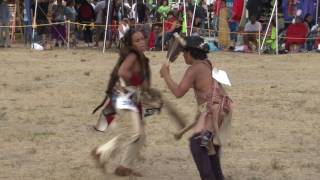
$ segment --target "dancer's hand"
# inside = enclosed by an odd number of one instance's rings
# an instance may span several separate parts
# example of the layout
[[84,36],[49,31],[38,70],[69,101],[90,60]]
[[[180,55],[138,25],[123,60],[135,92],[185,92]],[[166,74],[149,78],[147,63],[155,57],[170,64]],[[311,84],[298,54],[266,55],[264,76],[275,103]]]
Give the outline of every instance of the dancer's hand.
[[175,132],[177,133],[174,133],[174,137],[176,140],[180,140],[182,138],[183,134],[179,132]]
[[170,64],[167,63],[163,64],[160,70],[160,73],[161,77],[165,78],[163,77],[170,75],[170,70],[169,65]]

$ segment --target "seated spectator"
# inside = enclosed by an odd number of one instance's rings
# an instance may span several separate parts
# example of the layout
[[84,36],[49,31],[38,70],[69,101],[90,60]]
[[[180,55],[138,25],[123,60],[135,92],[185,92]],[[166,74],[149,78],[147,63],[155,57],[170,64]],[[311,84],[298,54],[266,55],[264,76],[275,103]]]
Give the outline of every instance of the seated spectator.
[[164,29],[160,36],[157,38],[156,43],[156,48],[160,48],[161,46],[162,39],[162,35],[163,34],[164,34],[164,45],[166,45],[169,40],[173,37],[173,33],[176,31],[177,27],[177,19],[175,17],[173,12],[171,10],[168,14],[168,16],[164,23]]
[[260,48],[258,47],[257,34],[261,31],[261,27],[262,27],[260,22],[256,21],[256,17],[253,15],[251,16],[250,17],[250,21],[246,23],[244,30],[245,35],[244,33],[243,37],[244,45],[246,45],[250,51],[251,49],[252,51],[252,45],[251,47],[250,42],[254,44],[256,49]]
[[304,22],[309,30],[311,29],[314,24],[313,18],[311,14],[309,13],[307,13],[304,18]]
[[315,39],[317,35],[317,28],[316,28],[317,26],[314,27],[314,23],[313,18],[310,13],[307,13],[304,18],[304,22],[305,24],[308,29],[308,33],[307,37],[308,39],[306,41],[306,48],[309,52],[310,51],[313,49],[315,43]]
[[149,50],[153,50],[155,48],[155,44],[156,40],[161,32],[161,25],[159,24],[154,24],[152,27],[152,29],[149,35],[148,46]]
[[319,47],[315,44],[317,43],[317,38],[318,40],[320,36],[319,35],[318,25],[314,25],[310,30],[307,37],[308,37],[308,39],[306,43],[306,47],[308,51],[312,51],[314,47],[316,49]]
[[320,52],[320,36],[318,36],[315,42],[315,47],[317,52]]
[[301,18],[297,17],[294,24],[290,24],[285,35],[285,48],[291,52],[293,52],[298,50],[302,47],[303,47],[306,41],[306,39],[308,31],[307,26],[303,23]]
[[266,41],[266,48],[267,46],[266,52],[269,53],[275,53],[276,51],[276,34],[277,36],[276,31],[276,25],[275,20],[272,20],[271,25],[271,26],[268,31],[267,33],[268,35]]

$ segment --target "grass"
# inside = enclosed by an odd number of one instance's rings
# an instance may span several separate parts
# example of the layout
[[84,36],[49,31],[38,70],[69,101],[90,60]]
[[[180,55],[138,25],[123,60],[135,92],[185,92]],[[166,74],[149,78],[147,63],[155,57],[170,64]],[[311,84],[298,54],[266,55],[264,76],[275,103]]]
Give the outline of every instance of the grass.
[[279,159],[273,159],[271,162],[272,171],[273,170],[281,170],[285,169],[285,165],[281,163]]
[[35,141],[48,139],[49,137],[54,135],[57,133],[51,132],[36,132],[32,134],[31,141]]

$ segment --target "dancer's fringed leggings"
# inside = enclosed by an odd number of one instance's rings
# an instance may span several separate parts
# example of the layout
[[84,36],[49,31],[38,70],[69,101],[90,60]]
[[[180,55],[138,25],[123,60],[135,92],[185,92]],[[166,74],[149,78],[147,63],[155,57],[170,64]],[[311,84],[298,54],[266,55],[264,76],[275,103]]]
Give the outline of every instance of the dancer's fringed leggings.
[[108,162],[109,158],[119,152],[119,150],[125,149],[124,155],[121,160],[120,165],[124,167],[131,168],[133,162],[137,157],[145,141],[145,134],[140,114],[137,112],[126,110],[117,110],[117,114],[119,118],[118,118],[112,123],[116,123],[112,130],[112,134],[117,135],[111,140],[103,145],[99,146],[96,153],[101,155],[100,158],[100,162],[103,163]]

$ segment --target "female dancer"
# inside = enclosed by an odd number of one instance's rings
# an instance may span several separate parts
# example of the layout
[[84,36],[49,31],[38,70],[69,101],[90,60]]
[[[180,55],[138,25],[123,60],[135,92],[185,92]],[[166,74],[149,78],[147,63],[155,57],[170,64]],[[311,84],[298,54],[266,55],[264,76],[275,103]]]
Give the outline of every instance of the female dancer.
[[118,61],[112,72],[107,91],[107,95],[111,100],[112,107],[115,108],[118,119],[115,120],[115,125],[112,130],[115,135],[110,141],[96,148],[92,152],[92,154],[96,159],[99,164],[104,169],[106,163],[113,154],[122,150],[126,151],[123,156],[119,165],[115,170],[115,174],[119,176],[131,176],[129,175],[141,176],[141,174],[133,170],[132,167],[133,162],[139,154],[139,152],[145,141],[145,134],[142,119],[142,110],[140,92],[149,89],[150,85],[150,74],[149,59],[144,54],[146,43],[144,36],[141,32],[129,29],[124,36],[124,46],[120,51],[120,56]]

